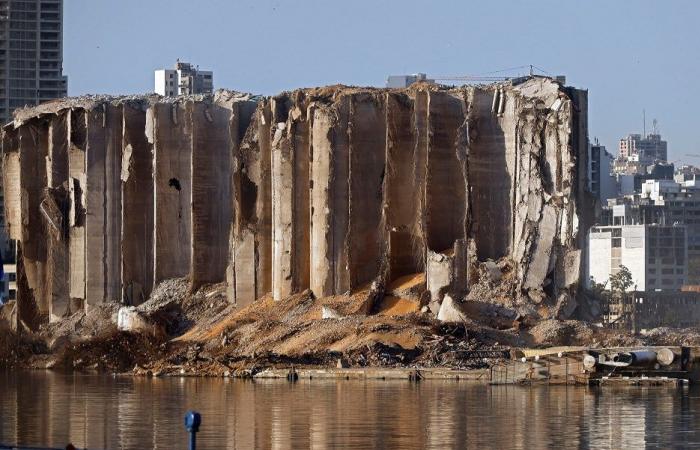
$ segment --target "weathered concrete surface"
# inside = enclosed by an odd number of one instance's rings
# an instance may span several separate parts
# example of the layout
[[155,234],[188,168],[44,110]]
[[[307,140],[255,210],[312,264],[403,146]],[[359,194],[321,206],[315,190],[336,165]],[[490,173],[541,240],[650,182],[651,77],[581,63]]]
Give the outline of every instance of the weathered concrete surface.
[[263,102],[258,105],[245,135],[238,148],[234,149],[233,190],[235,200],[234,207],[234,221],[232,227],[232,247],[231,264],[234,273],[235,295],[234,302],[242,306],[250,303],[271,290],[272,274],[272,243],[271,166],[271,150],[270,129],[271,115],[268,102]]
[[383,194],[386,169],[386,116],[384,95],[363,93],[352,96],[351,103],[350,125],[348,130],[350,141],[350,150],[348,224],[348,231],[346,239],[348,252],[349,290],[355,290],[378,277],[388,249],[383,214]]
[[333,117],[332,112],[324,108],[314,108],[313,113],[312,138],[312,151],[311,182],[313,187],[311,191],[311,247],[310,288],[317,297],[331,295],[334,291],[335,261],[333,247],[331,204],[332,194],[331,188],[332,136]]
[[384,213],[388,232],[389,258],[389,279],[395,279],[401,276],[422,271],[424,259],[421,237],[421,219],[419,206],[421,198],[421,184],[415,172],[417,166],[424,167],[425,162],[414,156],[417,140],[414,113],[414,99],[407,94],[390,92],[386,97],[386,161]]
[[149,113],[153,120],[152,137],[148,140],[153,143],[154,163],[154,283],[170,278],[189,276],[191,267],[191,239],[192,235],[191,222],[192,205],[191,200],[192,193],[191,166],[192,142],[192,127],[185,105],[180,102],[175,103],[159,103],[152,106]]
[[[469,157],[469,176],[472,188],[471,193],[471,205],[472,231],[476,241],[479,259],[496,259],[510,255],[513,236],[512,210],[514,179],[513,173],[515,162],[515,138],[512,130],[515,124],[514,111],[515,98],[499,88],[491,90],[475,90],[472,97],[471,114],[474,132],[471,139]],[[499,114],[491,110],[495,102],[497,106],[503,97],[505,113]]]
[[18,133],[16,130],[8,130],[2,133],[2,147],[3,151],[2,164],[3,187],[5,210],[5,221],[10,239],[21,240],[21,192],[20,163]]
[[187,106],[192,126],[191,174],[192,244],[190,269],[191,273],[192,289],[196,289],[204,284],[224,281],[226,268],[228,261],[228,244],[232,214],[230,201],[231,187],[231,163],[230,110],[216,104],[207,104],[188,102]]
[[[46,166],[46,159],[48,155],[48,120],[38,119],[19,129],[18,138],[19,143],[21,202],[21,230],[19,243],[22,249],[22,259],[20,263],[26,282],[25,289],[18,289],[17,298],[20,314],[20,319],[30,323],[45,321],[49,318],[50,300],[46,287],[47,281],[47,264],[48,252],[47,237],[39,208],[47,185]],[[22,312],[27,309],[36,311],[33,317],[29,317]]]
[[[505,259],[514,270],[514,295],[519,301],[546,302],[554,310],[559,299],[574,295],[580,276],[581,229],[590,224],[585,189],[586,94],[537,76],[522,82],[450,89],[420,84],[401,91],[337,86],[299,90],[264,99],[222,90],[214,96],[162,99],[157,97],[77,99],[20,111],[2,137],[7,216],[12,236],[20,238],[21,262],[20,291],[40,316],[56,309],[55,317],[83,304],[106,302],[141,303],[158,280],[189,276],[193,288],[226,279],[229,299],[242,307],[268,294],[278,300],[310,288],[316,297],[344,294],[371,285],[375,296],[393,279],[423,270],[434,311],[446,295],[459,304],[469,290],[469,273],[475,271],[479,261]],[[65,234],[56,233],[62,220]]]
[[69,111],[69,147],[68,151],[69,193],[68,230],[69,238],[69,296],[75,304],[84,304],[86,289],[85,251],[86,239],[86,207],[87,203],[86,192],[87,185],[86,178],[86,145],[87,133],[86,112],[82,110]]
[[85,299],[88,305],[110,302],[119,302],[121,298],[121,173],[122,147],[122,116],[121,107],[103,103],[86,112],[87,128],[86,151],[86,180],[85,263],[86,285]]
[[153,257],[154,204],[153,183],[153,159],[152,146],[146,138],[146,112],[141,105],[123,105],[123,133],[121,170],[122,220],[121,238],[122,244],[122,261],[121,266],[122,288],[122,301],[128,305],[138,305],[147,298],[153,287],[154,266]]
[[49,320],[54,321],[70,313],[69,278],[68,213],[69,201],[68,152],[69,142],[68,113],[64,112],[51,118],[49,129],[49,141],[47,165],[47,183],[49,188],[46,192],[40,207],[45,223],[48,241],[47,270],[47,295],[49,299]]

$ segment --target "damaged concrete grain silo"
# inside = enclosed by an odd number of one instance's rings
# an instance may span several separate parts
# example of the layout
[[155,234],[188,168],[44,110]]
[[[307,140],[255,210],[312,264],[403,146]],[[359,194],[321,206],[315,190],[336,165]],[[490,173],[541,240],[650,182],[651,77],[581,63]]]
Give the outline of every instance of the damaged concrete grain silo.
[[148,297],[154,284],[171,277],[189,277],[193,287],[226,280],[231,301],[244,306],[269,293],[277,300],[310,288],[316,297],[347,294],[369,284],[378,292],[401,275],[424,272],[430,301],[438,305],[446,294],[461,300],[469,290],[469,273],[478,261],[508,258],[517,272],[517,295],[537,303],[576,293],[583,231],[590,220],[586,206],[586,92],[563,87],[549,78],[532,77],[518,82],[476,87],[446,88],[419,84],[404,90],[334,87],[297,90],[266,98],[221,91],[215,96],[166,99],[158,97],[68,99],[17,112],[15,122],[5,127],[2,140],[7,220],[12,238],[18,239],[18,301],[21,319],[32,326],[100,302],[138,304]]

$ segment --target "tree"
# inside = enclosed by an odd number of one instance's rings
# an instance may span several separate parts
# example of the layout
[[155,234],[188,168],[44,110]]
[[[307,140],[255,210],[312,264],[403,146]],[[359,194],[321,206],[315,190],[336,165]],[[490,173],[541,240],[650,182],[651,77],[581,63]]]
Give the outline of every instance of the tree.
[[611,293],[620,295],[624,293],[634,284],[630,270],[624,265],[620,265],[617,274],[610,274],[610,290],[613,292]]

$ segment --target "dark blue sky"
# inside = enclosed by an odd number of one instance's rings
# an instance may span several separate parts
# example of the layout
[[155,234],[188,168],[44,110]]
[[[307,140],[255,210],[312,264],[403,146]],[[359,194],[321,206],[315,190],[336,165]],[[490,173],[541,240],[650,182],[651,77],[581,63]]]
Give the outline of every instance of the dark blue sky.
[[662,135],[669,141],[669,158],[700,165],[700,158],[685,157],[689,153],[700,153],[700,109],[700,1],[645,1],[606,0],[470,1],[357,0],[341,2],[329,0],[65,0],[65,71],[69,77],[69,94],[99,93],[126,94],[153,91],[153,69],[172,66],[177,57],[214,71],[215,86],[265,94],[298,87],[335,84],[383,86],[387,75],[420,72],[432,75],[476,75],[531,63],[553,74],[566,74],[569,84],[589,90],[589,130],[591,138],[598,137],[614,154],[620,136],[642,130],[642,109],[646,109],[648,131],[653,118],[657,118]]

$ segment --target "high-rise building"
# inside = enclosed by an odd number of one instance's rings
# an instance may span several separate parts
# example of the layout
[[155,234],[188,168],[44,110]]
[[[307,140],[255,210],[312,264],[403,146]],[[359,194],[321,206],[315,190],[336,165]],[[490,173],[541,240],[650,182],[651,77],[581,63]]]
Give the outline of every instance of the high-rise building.
[[14,109],[66,96],[67,92],[67,77],[63,75],[63,38],[62,34],[63,0],[0,0],[0,122],[4,124],[11,120]]
[[619,141],[619,159],[626,160],[632,162],[638,162],[644,165],[652,164],[657,161],[667,161],[667,142],[661,139],[661,135],[652,133],[643,138],[641,134],[631,134]]
[[589,191],[600,201],[601,205],[607,204],[607,199],[617,197],[617,182],[614,176],[611,175],[612,171],[613,156],[608,152],[605,147],[596,142],[595,144],[589,146],[589,165],[588,169]]
[[189,63],[185,63],[178,60],[173,70],[161,69],[155,71],[155,92],[160,95],[165,96],[170,96],[213,93],[213,71],[203,71]]
[[642,291],[649,290],[679,290],[687,281],[687,244],[686,227],[682,225],[631,225],[597,226],[590,229],[588,237],[589,253],[586,284],[590,288],[593,281],[597,283],[608,283],[610,276],[619,272],[621,266],[627,267],[631,272],[633,284],[629,289]]

